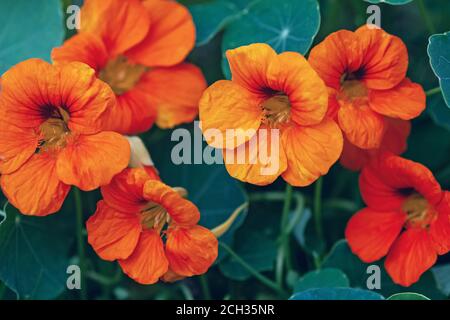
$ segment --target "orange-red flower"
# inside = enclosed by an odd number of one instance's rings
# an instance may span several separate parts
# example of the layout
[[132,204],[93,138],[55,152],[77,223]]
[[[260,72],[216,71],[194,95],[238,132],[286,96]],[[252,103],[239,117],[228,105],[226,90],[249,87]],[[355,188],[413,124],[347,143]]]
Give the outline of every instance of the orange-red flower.
[[206,85],[204,78],[199,68],[191,64],[183,62],[195,44],[195,27],[189,11],[183,6],[174,1],[160,0],[86,0],[81,11],[81,32],[65,42],[63,46],[53,50],[52,57],[55,62],[79,61],[87,64],[96,70],[98,77],[109,84],[117,96],[117,103],[112,110],[107,123],[109,129],[126,134],[143,132],[149,129],[156,119],[157,125],[164,128],[173,127],[181,123],[193,121],[198,114],[198,101]]
[[[402,135],[397,136],[397,142],[391,145],[384,144],[391,139],[385,137],[392,128],[392,119],[410,120],[420,115],[425,107],[425,93],[420,85],[412,82],[405,76],[408,66],[408,54],[407,49],[402,40],[380,29],[363,26],[355,32],[342,30],[329,35],[326,39],[311,50],[309,61],[311,65],[325,82],[329,91],[330,116],[336,118],[348,144],[360,149],[371,150],[368,154],[376,154],[376,149],[383,149],[395,153],[400,153],[404,149],[398,146],[405,145],[408,130],[402,129]],[[360,159],[349,160],[353,153],[352,147],[344,147],[344,165]],[[351,165],[352,170],[360,167]]]
[[0,157],[1,187],[8,200],[24,214],[43,215],[53,213],[59,210],[72,184],[83,190],[92,190],[110,182],[113,176],[121,171],[127,166],[130,156],[130,145],[119,133],[104,131],[104,117],[108,110],[116,101],[110,87],[95,77],[95,71],[85,64],[76,62],[55,66],[38,59],[30,59],[13,67],[3,75],[0,102]]
[[218,242],[212,232],[198,224],[200,213],[195,205],[182,197],[186,191],[180,188],[171,188],[160,181],[154,170],[148,168],[128,168],[114,178],[110,185],[100,188],[104,199],[98,202],[96,213],[87,221],[88,241],[100,257],[105,260],[118,260],[121,267],[126,274],[137,282],[144,284],[152,284],[161,279],[165,281],[173,281],[181,278],[205,273],[218,256]]
[[362,170],[359,182],[362,197],[367,206],[355,214],[350,220],[346,229],[346,237],[352,251],[364,262],[373,262],[387,255],[385,262],[385,268],[395,283],[408,286],[418,281],[421,275],[435,264],[438,255],[442,255],[450,251],[450,192],[443,191],[431,172],[421,164],[408,160],[392,154],[384,153],[371,161],[369,165]]
[[[217,148],[223,148],[226,167],[230,175],[240,180],[260,185],[270,184],[280,175],[289,183],[296,186],[305,186],[310,184],[322,175],[326,174],[341,154],[343,141],[340,129],[334,121],[326,117],[328,96],[325,85],[303,56],[294,52],[285,52],[279,55],[267,44],[253,44],[230,50],[226,53],[232,74],[232,81],[221,80],[215,83],[206,90],[200,102],[200,118],[203,132],[208,143]],[[276,172],[262,173],[264,169],[268,169],[268,162],[260,161],[263,150],[269,157],[276,158],[279,164]],[[209,136],[208,131],[221,133],[223,139],[217,139],[217,135]],[[279,133],[280,141],[272,139],[272,135]],[[237,135],[229,135],[231,129]],[[246,159],[239,163],[238,158]],[[276,141],[278,148],[273,145]]]

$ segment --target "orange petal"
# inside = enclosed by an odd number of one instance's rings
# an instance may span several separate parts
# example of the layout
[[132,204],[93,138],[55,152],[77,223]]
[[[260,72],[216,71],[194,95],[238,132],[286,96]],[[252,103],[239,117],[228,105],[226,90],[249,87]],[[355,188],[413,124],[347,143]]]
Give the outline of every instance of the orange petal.
[[[199,113],[201,124],[201,128],[207,142],[213,147],[233,149],[251,139],[255,134],[261,123],[262,112],[258,98],[239,85],[231,81],[222,80],[215,83],[205,90],[199,104]],[[220,133],[221,137],[215,137],[214,132]]]
[[140,212],[142,208],[147,202],[144,197],[143,192],[144,185],[148,180],[152,178],[144,168],[126,168],[114,177],[111,183],[101,187],[101,193],[106,203],[115,210],[127,212]]
[[405,78],[408,65],[408,54],[406,46],[401,39],[395,36],[388,34],[384,30],[375,28],[370,28],[365,25],[355,32],[362,47],[363,53],[363,60],[362,64],[364,69],[363,80],[369,89],[385,90],[390,89],[396,86]]
[[427,230],[419,228],[411,228],[402,233],[400,237],[395,241],[385,261],[385,267],[387,272],[395,283],[407,287],[418,281],[421,275],[435,264],[437,259],[437,255],[430,237]]
[[59,177],[64,183],[76,186],[85,191],[89,191],[110,183],[111,179],[118,173],[127,167],[130,157],[130,146],[127,140],[122,136],[114,132],[102,132],[94,135],[81,135],[77,137],[73,137],[68,141],[68,145],[59,153],[57,163],[57,172]]
[[149,0],[144,0],[142,3],[146,8],[151,20],[151,27],[145,38],[138,44],[126,52],[126,56],[136,62],[150,67],[163,66],[172,66],[182,62],[193,48],[195,43],[195,27],[192,17],[186,7],[173,1]]
[[438,215],[437,220],[431,223],[430,229],[430,234],[437,252],[440,255],[447,254],[450,250],[450,192],[446,191],[444,194],[443,198],[436,208]]
[[257,43],[246,46],[242,46],[238,48],[226,51],[226,56],[230,66],[233,81],[250,91],[257,94],[263,94],[264,89],[271,88],[268,86],[267,79],[268,69],[273,60],[277,58],[276,52],[268,45],[263,43]]
[[311,65],[316,71],[326,84],[329,87],[339,90],[341,83],[342,76],[349,72],[356,72],[361,66],[363,57],[362,53],[362,49],[357,37],[353,32],[346,30],[340,30],[329,35],[325,39],[311,50],[308,60]]
[[385,132],[385,125],[383,116],[380,115],[371,110],[367,105],[354,105],[350,103],[342,103],[338,113],[338,119],[339,125],[348,140],[353,144],[362,149],[371,149],[380,147]]
[[346,168],[355,171],[362,169],[371,159],[377,156],[380,152],[387,151],[397,154],[403,153],[407,147],[407,139],[411,130],[411,122],[397,119],[385,118],[386,131],[379,149],[362,149],[352,144],[344,137],[344,146],[342,155],[339,162]]
[[9,122],[21,128],[38,128],[46,119],[44,109],[46,108],[53,97],[61,99],[58,90],[58,82],[59,78],[54,68],[48,63],[39,59],[29,59],[12,67],[2,75],[2,110],[7,117]]
[[345,236],[352,251],[356,255],[363,261],[367,263],[379,260],[387,254],[392,244],[399,235],[408,215],[400,211],[375,211],[369,208],[365,208],[357,212],[348,222],[345,232]]
[[291,107],[290,110],[292,120],[300,125],[312,125],[317,124],[322,121],[327,111],[328,101],[328,94],[327,89],[323,81],[317,74],[304,57],[298,53],[292,52],[284,52],[273,59],[267,71],[267,82],[270,89],[276,92],[282,92],[288,96]]
[[167,211],[173,221],[178,225],[195,225],[200,220],[200,214],[198,208],[191,202],[185,199],[173,189],[160,181],[156,180],[148,180],[144,186],[144,196],[147,201],[151,201],[160,205]]
[[389,117],[402,119],[405,120],[409,120],[417,117],[424,111],[426,103],[426,98],[425,93],[421,85],[412,82],[407,78],[394,88],[387,90],[371,90],[369,96],[369,107],[376,112]]
[[286,155],[280,142],[281,138],[281,134],[280,130],[262,126],[252,138],[247,142],[232,150],[223,150],[224,161],[228,172],[231,176],[239,180],[257,185],[266,185],[274,182],[287,167]]
[[118,259],[126,259],[132,254],[136,247],[142,229],[139,217],[137,213],[126,213],[117,211],[108,206],[104,201],[99,201],[97,205],[97,210],[87,221],[86,226],[88,237],[88,241],[95,251],[102,259],[110,261]]
[[61,47],[55,48],[52,51],[52,60],[56,63],[65,63],[77,61],[87,64],[97,72],[99,72],[107,63],[109,56],[106,48],[102,40],[94,34],[88,33],[80,33],[65,41]]
[[23,165],[35,152],[38,145],[39,136],[35,132],[33,129],[27,128],[20,128],[8,123],[8,122],[2,120],[0,124],[0,173],[5,174],[12,173]]
[[343,139],[341,131],[335,122],[330,119],[326,118],[319,124],[314,126],[306,127],[293,126],[282,132],[282,143],[288,162],[288,169],[281,175],[285,180],[292,185],[297,186],[306,186],[311,184],[321,176],[326,174],[332,165],[337,161],[341,154],[343,146]]
[[109,0],[85,0],[80,14],[81,26],[81,31],[95,34],[101,37],[112,57],[124,52],[144,39],[148,32],[150,24],[150,18],[144,7],[139,0],[129,0],[125,1]]
[[201,226],[197,225],[189,228],[181,228],[169,229],[167,233],[166,254],[170,267],[176,274],[189,277],[190,276],[204,274],[214,262],[218,255],[218,241],[212,233],[211,231]]
[[60,92],[55,94],[50,101],[52,106],[63,106],[68,112],[70,116],[68,124],[71,131],[87,134],[96,133],[103,129],[103,122],[106,112],[116,103],[114,94],[110,87],[102,81],[96,78],[95,70],[85,64],[77,62],[59,65],[55,67],[59,73],[59,79]]
[[181,280],[185,278],[185,276],[180,275],[172,271],[169,265],[169,270],[165,273],[161,279],[162,281],[172,283]]
[[157,282],[168,270],[168,262],[164,252],[164,246],[159,234],[153,229],[142,232],[137,245],[133,253],[126,260],[119,260],[119,263],[123,271],[131,278],[141,284],[152,284]]
[[149,102],[146,108],[151,108],[157,111],[157,116],[156,123],[161,128],[172,128],[179,124],[192,122],[196,117],[198,113],[198,107],[200,98],[207,85],[203,75],[200,69],[193,64],[183,63],[176,66],[167,68],[158,68],[152,69],[143,76],[138,84],[139,90],[147,93]]
[[155,89],[151,88],[150,90],[142,78],[135,87],[121,95],[117,96],[117,102],[104,117],[104,129],[106,130],[115,131],[124,134],[135,134],[145,132],[151,128],[157,116],[157,111],[154,105],[155,103],[150,92]]
[[70,189],[70,187],[59,180],[56,170],[56,159],[54,155],[46,153],[35,154],[16,171],[11,174],[2,175],[0,179],[3,192],[10,203],[20,210],[23,214],[40,216],[44,216],[59,211]]

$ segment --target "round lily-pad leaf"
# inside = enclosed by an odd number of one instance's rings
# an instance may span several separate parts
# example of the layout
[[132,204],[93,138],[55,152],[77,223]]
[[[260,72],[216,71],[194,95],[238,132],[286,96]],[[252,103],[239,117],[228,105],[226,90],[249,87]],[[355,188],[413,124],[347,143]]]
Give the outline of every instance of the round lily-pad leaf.
[[383,296],[375,292],[367,290],[350,288],[316,288],[297,293],[291,296],[290,300],[384,300]]
[[46,217],[31,217],[22,215],[9,204],[6,209],[6,217],[3,221],[0,217],[0,255],[1,259],[0,268],[0,279],[22,299],[51,299],[57,297],[66,287],[66,281],[68,276],[66,272],[70,263],[68,254],[71,246],[74,234],[70,228],[74,227],[73,212],[64,209],[59,213]]
[[388,300],[430,300],[429,298],[421,294],[410,292],[404,292],[406,293],[401,293],[395,294],[386,299]]
[[403,5],[411,2],[414,0],[363,0],[366,2],[374,4],[379,4],[384,3],[394,5]]
[[27,0],[2,0],[0,3],[0,20],[2,24],[0,34],[0,76],[12,66],[24,60],[31,58],[40,58],[46,60],[50,60],[50,53],[53,47],[61,46],[64,36],[64,31],[62,5],[60,0],[31,1]]
[[434,35],[429,38],[428,53],[430,60],[431,66],[435,74],[439,78],[441,89],[446,103],[450,108],[450,32],[446,32],[448,33]]
[[348,278],[341,270],[333,268],[327,268],[323,269],[309,272],[299,279],[294,286],[294,293],[302,292],[310,289],[319,288],[328,288],[345,287],[349,287],[350,283]]
[[232,22],[226,29],[222,41],[222,50],[224,55],[222,63],[222,68],[227,79],[231,78],[228,62],[225,57],[226,50],[235,48],[253,43],[266,43],[273,47],[277,52],[290,51],[298,52],[304,54],[308,51],[319,28],[320,24],[320,15],[319,6],[317,0],[286,0],[276,4],[271,0],[260,0],[255,2],[243,11],[240,17]]

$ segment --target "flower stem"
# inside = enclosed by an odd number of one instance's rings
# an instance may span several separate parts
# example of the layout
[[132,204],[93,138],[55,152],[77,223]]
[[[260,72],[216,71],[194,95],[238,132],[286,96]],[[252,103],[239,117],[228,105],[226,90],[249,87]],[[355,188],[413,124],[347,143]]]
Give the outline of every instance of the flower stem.
[[322,192],[323,179],[322,177],[317,180],[315,184],[314,197],[314,212],[315,224],[316,232],[319,238],[323,239],[322,217],[322,204],[321,200]]
[[423,0],[417,0],[417,2],[416,2],[419,8],[420,12],[421,15],[429,32],[429,33],[434,34],[436,33],[436,30],[433,24],[432,20],[429,15],[426,8],[425,4]]
[[212,298],[211,293],[208,282],[207,276],[208,275],[204,274],[199,277],[200,278],[201,288],[202,286],[203,295],[205,300],[211,300]]
[[441,92],[441,88],[440,87],[436,87],[436,88],[431,89],[427,91],[426,92],[426,96],[432,96],[436,94],[439,94]]
[[87,298],[86,277],[85,279],[86,265],[85,261],[84,238],[83,234],[84,226],[83,209],[82,204],[81,193],[79,189],[74,187],[74,192],[77,222],[76,225],[77,242],[77,246],[79,261],[79,266],[81,271],[80,274],[81,279],[80,298],[82,300],[86,300]]
[[273,281],[261,274],[245,261],[227,245],[219,241],[219,245],[238,263],[258,280],[263,284],[272,289],[282,296],[283,298],[288,297],[288,294],[280,287]]
[[277,257],[276,264],[276,282],[279,287],[283,287],[283,279],[284,263],[287,259],[289,251],[289,234],[286,232],[289,219],[289,210],[291,206],[293,188],[288,182],[286,186],[283,209],[281,217],[280,230],[280,240]]

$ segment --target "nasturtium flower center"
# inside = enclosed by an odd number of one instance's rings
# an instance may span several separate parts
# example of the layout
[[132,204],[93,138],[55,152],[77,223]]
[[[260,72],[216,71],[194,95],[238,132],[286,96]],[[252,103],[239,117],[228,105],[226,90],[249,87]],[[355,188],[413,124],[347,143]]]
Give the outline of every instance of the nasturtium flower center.
[[342,84],[340,90],[337,95],[338,101],[341,101],[351,103],[354,105],[362,105],[368,103],[368,90],[364,83],[358,80],[345,80]]
[[407,226],[413,227],[428,228],[431,223],[436,219],[437,215],[436,211],[434,209],[424,197],[416,193],[414,193],[408,197],[403,204],[402,209],[407,215]]
[[147,71],[147,67],[143,66],[143,65],[131,63],[126,57],[122,56],[118,56],[117,58],[110,60],[104,68],[100,71],[99,76],[100,79],[110,85],[115,94],[119,95],[123,94],[127,92],[135,86],[141,78],[143,74]]
[[284,124],[289,122],[291,118],[291,105],[288,97],[284,94],[280,93],[281,94],[276,94],[271,97],[263,102],[262,106],[263,112],[263,123],[271,127],[277,127]]
[[[150,201],[144,207],[140,214],[141,224],[144,229],[155,229],[159,234],[163,230],[166,224],[170,224],[171,221],[170,216],[165,208],[159,204],[154,202]],[[183,197],[187,197],[187,191],[183,188],[176,187],[172,189],[174,190]]]
[[66,145],[66,140],[70,133],[70,131],[68,127],[69,113],[61,107],[57,108],[52,107],[49,112],[47,120],[43,122],[40,126],[40,137],[38,151],[47,151],[51,149],[55,149],[62,148]]

